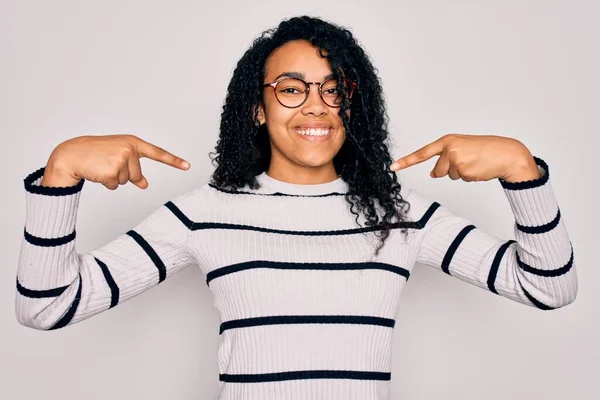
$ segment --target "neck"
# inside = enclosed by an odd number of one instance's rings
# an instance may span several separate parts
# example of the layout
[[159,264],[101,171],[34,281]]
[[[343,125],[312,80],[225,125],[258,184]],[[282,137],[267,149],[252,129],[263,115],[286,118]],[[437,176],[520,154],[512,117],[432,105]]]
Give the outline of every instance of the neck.
[[316,167],[305,166],[296,164],[278,162],[277,157],[272,157],[267,173],[268,176],[279,181],[296,184],[320,184],[332,182],[339,178],[338,174],[336,172],[332,161],[324,165]]

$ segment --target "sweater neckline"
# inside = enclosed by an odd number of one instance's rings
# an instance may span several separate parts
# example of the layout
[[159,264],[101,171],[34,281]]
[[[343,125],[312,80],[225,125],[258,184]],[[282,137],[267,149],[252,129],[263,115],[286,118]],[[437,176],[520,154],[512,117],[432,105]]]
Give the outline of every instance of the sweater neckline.
[[331,194],[345,194],[347,191],[347,183],[340,177],[330,182],[318,184],[298,184],[281,181],[271,177],[265,171],[256,177],[257,180],[261,187],[260,191],[264,193],[269,193],[273,194],[277,193],[290,195],[305,196],[319,196]]

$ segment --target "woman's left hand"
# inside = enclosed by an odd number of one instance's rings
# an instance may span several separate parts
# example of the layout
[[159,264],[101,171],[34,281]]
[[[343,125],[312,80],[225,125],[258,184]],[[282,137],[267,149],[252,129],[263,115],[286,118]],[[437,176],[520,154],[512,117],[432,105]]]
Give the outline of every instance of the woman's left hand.
[[486,181],[499,178],[509,182],[517,182],[537,179],[541,176],[534,159],[528,148],[519,141],[513,138],[487,135],[448,134],[408,155],[399,159],[390,166],[394,172],[423,162],[437,155],[440,157],[430,175],[435,178],[440,178],[448,175],[453,180],[461,179],[468,182],[473,181]]

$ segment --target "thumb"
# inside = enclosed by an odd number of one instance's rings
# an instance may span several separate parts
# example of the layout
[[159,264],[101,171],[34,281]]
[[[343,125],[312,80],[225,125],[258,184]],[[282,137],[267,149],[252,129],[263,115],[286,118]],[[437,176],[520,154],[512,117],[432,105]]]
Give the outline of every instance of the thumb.
[[141,179],[135,182],[131,182],[135,185],[141,189],[145,190],[149,185],[147,179],[143,176],[142,175]]
[[442,154],[437,161],[433,169],[430,173],[431,178],[441,178],[446,176],[449,172],[450,167],[450,163],[449,159],[444,155],[446,154]]

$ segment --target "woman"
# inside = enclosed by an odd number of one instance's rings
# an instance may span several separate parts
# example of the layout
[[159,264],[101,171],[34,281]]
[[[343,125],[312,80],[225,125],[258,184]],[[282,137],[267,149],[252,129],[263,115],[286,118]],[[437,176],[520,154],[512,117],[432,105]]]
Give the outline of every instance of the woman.
[[[79,255],[74,250],[76,212],[84,180],[101,183],[113,190],[129,181],[143,189],[149,184],[141,171],[139,157],[146,157],[186,171],[187,162],[133,135],[81,136],[60,144],[52,153],[46,166],[25,178],[28,211],[17,281],[16,313],[20,323],[38,329],[55,329],[79,322],[143,292],[189,265],[198,265],[205,274],[222,319],[219,358],[221,399],[390,399],[392,333],[399,297],[415,263],[427,264],[504,297],[547,311],[573,302],[578,288],[571,244],[550,184],[548,166],[517,140],[499,136],[447,135],[394,163],[388,151],[387,118],[380,84],[370,61],[349,31],[315,18],[301,17],[283,21],[277,29],[263,33],[239,61],[228,89],[214,161],[216,166],[211,183],[171,200],[130,231],[100,249]],[[503,241],[478,230],[466,220],[399,184],[394,172],[434,157],[439,156],[431,176],[478,181],[499,179],[515,217],[515,240]]]

